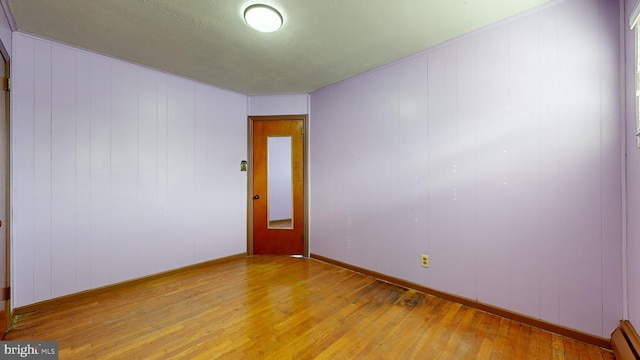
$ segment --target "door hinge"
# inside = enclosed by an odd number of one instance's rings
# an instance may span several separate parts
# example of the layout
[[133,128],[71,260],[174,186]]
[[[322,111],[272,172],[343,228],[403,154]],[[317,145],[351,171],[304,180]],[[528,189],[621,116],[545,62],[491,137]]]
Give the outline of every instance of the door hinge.
[[6,288],[2,288],[1,300],[3,301],[10,300],[11,298],[11,287],[4,287]]
[[5,91],[10,91],[11,89],[11,79],[8,77],[4,77],[2,80],[2,90]]

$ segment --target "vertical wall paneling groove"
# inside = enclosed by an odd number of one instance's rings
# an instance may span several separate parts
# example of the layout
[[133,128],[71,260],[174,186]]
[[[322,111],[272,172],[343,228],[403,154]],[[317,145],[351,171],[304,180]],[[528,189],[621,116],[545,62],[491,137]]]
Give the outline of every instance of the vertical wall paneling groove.
[[[20,237],[20,242],[11,241],[12,260],[21,259],[20,261],[12,261],[12,285],[16,285],[17,273],[21,274],[22,287],[14,289],[14,303],[31,303],[35,301],[35,265],[37,256],[35,238],[35,177],[34,121],[35,105],[35,94],[32,90],[35,80],[34,68],[35,62],[34,43],[30,41],[24,42],[16,39],[13,49],[13,57],[24,58],[24,61],[16,61],[12,68],[13,79],[19,72],[23,78],[20,84],[14,84],[12,91],[11,145],[12,169],[12,230],[11,235],[13,239]],[[17,133],[26,134],[18,140],[12,136]],[[48,284],[39,284],[38,290],[43,291]],[[14,179],[23,179],[20,183]],[[21,121],[15,121],[19,117]]]
[[[602,328],[602,296],[593,296],[602,293],[601,253],[601,241],[610,239],[601,239],[601,188],[600,179],[601,155],[599,93],[600,89],[598,45],[600,26],[598,19],[599,1],[593,1],[586,6],[579,2],[569,2],[559,8],[559,18],[567,20],[559,22],[559,93],[570,95],[559,104],[560,132],[559,164],[562,170],[560,199],[563,204],[573,204],[574,210],[561,212],[560,275],[560,322],[574,328],[584,328],[593,329]],[[585,28],[579,24],[586,20],[595,26]],[[575,105],[586,103],[593,103],[593,107]],[[575,134],[576,126],[580,127],[580,137]],[[583,316],[586,311],[590,316]],[[579,307],[573,306],[579,302]]]
[[52,259],[50,255],[52,250],[52,176],[52,153],[51,149],[52,133],[52,125],[51,86],[52,78],[50,65],[52,53],[50,44],[35,40],[32,44],[34,52],[34,83],[43,84],[34,90],[34,103],[32,107],[34,116],[34,198],[38,200],[34,202],[34,272],[34,297],[36,301],[50,297],[52,293],[51,281],[52,273]]
[[91,251],[90,255],[91,263],[90,267],[91,287],[100,287],[110,283],[111,263],[110,245],[111,233],[111,219],[109,214],[110,204],[111,185],[110,170],[111,158],[110,154],[111,120],[110,104],[111,100],[111,79],[109,75],[111,71],[111,65],[107,59],[99,57],[91,57],[90,98],[91,98],[90,117],[91,140],[90,149],[90,177],[91,191],[90,200],[90,235],[89,239]]
[[[414,223],[418,245],[421,254],[429,254],[428,228],[429,204],[427,200],[429,184],[429,171],[428,173],[429,154],[428,147],[423,147],[418,151],[415,164],[416,178],[414,192],[415,204],[416,208],[415,212]],[[429,139],[428,124],[419,120],[426,117],[428,113],[428,62],[426,56],[421,56],[416,66],[417,70],[417,93],[416,103],[417,111],[415,123],[416,128],[413,140],[418,143],[422,137]],[[419,273],[416,272],[410,280],[417,283],[421,280]],[[410,258],[413,259],[413,253]],[[418,268],[418,264],[414,264]]]
[[[621,59],[620,49],[624,46],[619,34],[600,32],[600,66],[601,87],[600,94],[601,158],[601,167],[600,177],[601,181],[602,221],[601,229],[603,238],[610,236],[617,239],[622,239],[623,217],[623,207],[624,201],[617,201],[626,195],[620,189],[621,179],[614,178],[609,175],[620,170],[620,161],[616,162],[609,159],[617,158],[623,159],[620,150],[620,135],[624,128],[623,122],[612,122],[608,119],[619,119],[623,114],[620,106],[623,95],[620,85],[620,73],[612,73],[604,70],[605,64],[614,63],[620,63]],[[601,242],[602,256],[601,264],[603,274],[602,278],[603,298],[603,328],[607,329],[619,326],[618,318],[624,318],[617,309],[624,308],[617,296],[611,296],[622,289],[622,279],[621,272],[618,268],[623,264],[621,251],[622,245],[621,240],[614,242]],[[620,9],[623,5],[601,0],[599,21],[604,28],[613,28],[621,26],[619,21]],[[615,98],[608,97],[610,93],[616,94]],[[623,20],[622,27],[626,26]]]
[[238,170],[239,161],[246,158],[246,96],[20,33],[14,33],[14,53],[11,131],[13,229],[12,234],[14,301],[16,307],[230,255],[245,252],[246,175]]
[[[208,132],[206,120],[206,115],[213,110],[208,107],[205,96],[200,96],[200,92],[196,92],[194,99],[194,108],[200,110],[195,113],[194,133],[196,136],[194,143],[194,153],[196,154],[194,164],[194,191],[196,195],[206,190],[206,173],[207,145],[206,137]],[[199,250],[202,246],[206,246],[206,234],[211,231],[205,227],[197,227],[194,233],[194,258],[197,258]],[[206,224],[205,218],[207,213],[206,208],[206,202],[202,199],[196,196],[195,201],[195,208],[194,215],[199,218],[198,224]],[[202,104],[202,106],[197,105]]]
[[[617,77],[619,73],[618,2],[599,0],[569,0],[559,2],[370,72],[312,93],[311,174],[312,252],[316,254],[603,337],[608,337],[621,317],[622,289],[620,278],[621,217],[619,123]],[[419,266],[421,252],[430,255],[430,268]]]
[[160,223],[158,216],[159,210],[159,203],[157,199],[158,187],[157,172],[158,160],[158,79],[157,73],[144,69],[139,69],[138,74],[139,80],[137,92],[138,100],[138,171],[137,186],[139,197],[138,208],[139,218],[137,235],[140,247],[140,252],[148,255],[146,261],[138,263],[140,273],[157,273],[161,268],[158,263],[158,253],[160,249],[154,245],[160,235],[159,231]]
[[59,70],[51,72],[51,147],[52,225],[52,241],[51,251],[52,258],[51,275],[52,296],[56,297],[76,291],[76,280],[75,265],[77,260],[76,245],[76,211],[75,207],[76,197],[75,191],[76,183],[75,175],[76,171],[75,164],[77,154],[76,149],[76,78],[76,57],[74,52],[66,48],[52,47],[51,62],[51,67]]
[[127,63],[113,63],[112,68],[111,95],[111,141],[110,145],[111,155],[111,248],[111,281],[123,281],[137,276],[137,262],[139,246],[137,235],[138,217],[137,161],[138,157],[137,139],[138,135],[137,88],[137,67]]
[[86,270],[91,268],[91,228],[91,212],[86,210],[91,209],[91,134],[91,64],[91,57],[87,54],[81,53],[76,55],[76,127],[75,150],[76,154],[75,169],[75,205],[76,227],[75,236],[77,253],[86,255],[77,256],[74,272],[76,276],[75,289],[84,289],[91,288],[91,272]]
[[[159,234],[158,241],[162,244],[168,244],[170,238],[169,233],[168,194],[168,99],[168,79],[165,77],[158,77],[158,102],[157,106],[158,112],[158,175],[157,179],[158,185],[158,200],[160,215],[158,228]],[[159,268],[169,268],[169,263],[168,259],[171,254],[171,250],[169,246],[158,247],[159,254],[158,257],[158,264]]]
[[509,287],[510,299],[510,306],[515,310],[522,313],[538,313],[540,309],[539,286],[530,286],[530,284],[539,284],[538,263],[543,254],[538,251],[537,241],[540,237],[540,186],[539,103],[539,69],[538,16],[533,15],[509,25],[509,114],[510,130],[508,155],[509,159],[509,217],[511,249],[509,269],[511,274]]
[[558,110],[560,98],[558,83],[558,29],[559,25],[558,12],[551,8],[546,16],[538,16],[539,51],[546,56],[539,56],[539,91],[540,161],[540,198],[545,200],[540,202],[540,223],[538,244],[540,266],[540,291],[539,295],[541,319],[555,323],[559,323],[559,281],[558,277],[560,262],[560,258],[557,250],[560,242],[559,183],[560,170],[558,162],[559,154],[559,131]]
[[508,308],[508,287],[504,286],[495,287],[494,283],[509,284],[509,238],[506,220],[509,216],[507,203],[508,175],[505,170],[506,166],[508,130],[508,112],[502,101],[508,97],[508,74],[502,70],[508,68],[508,35],[500,29],[491,29],[478,36],[477,45],[478,90],[477,94],[478,112],[478,168],[483,170],[479,173],[477,185],[478,197],[478,242],[479,246],[478,263],[478,300],[503,307]]

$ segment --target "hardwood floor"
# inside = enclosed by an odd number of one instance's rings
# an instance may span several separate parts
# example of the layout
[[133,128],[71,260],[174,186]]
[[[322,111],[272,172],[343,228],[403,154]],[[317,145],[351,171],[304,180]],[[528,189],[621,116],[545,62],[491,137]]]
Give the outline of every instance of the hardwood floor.
[[228,262],[174,275],[19,316],[14,327],[6,336],[5,340],[58,340],[60,359],[418,359],[615,359],[609,351],[431,296],[402,288],[312,259],[284,257],[257,256]]

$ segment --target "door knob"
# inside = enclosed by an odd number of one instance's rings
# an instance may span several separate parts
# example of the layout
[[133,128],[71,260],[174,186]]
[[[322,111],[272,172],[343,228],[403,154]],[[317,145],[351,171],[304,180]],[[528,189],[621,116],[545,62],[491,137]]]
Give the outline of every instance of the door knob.
[[255,200],[260,199],[260,195],[255,195],[254,198]]

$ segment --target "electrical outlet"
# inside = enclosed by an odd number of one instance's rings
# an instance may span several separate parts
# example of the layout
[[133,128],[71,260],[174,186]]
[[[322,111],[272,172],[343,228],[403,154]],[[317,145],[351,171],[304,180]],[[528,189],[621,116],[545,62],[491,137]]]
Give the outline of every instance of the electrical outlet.
[[424,267],[428,268],[429,266],[429,259],[428,255],[423,255],[425,254],[421,255],[421,266]]

